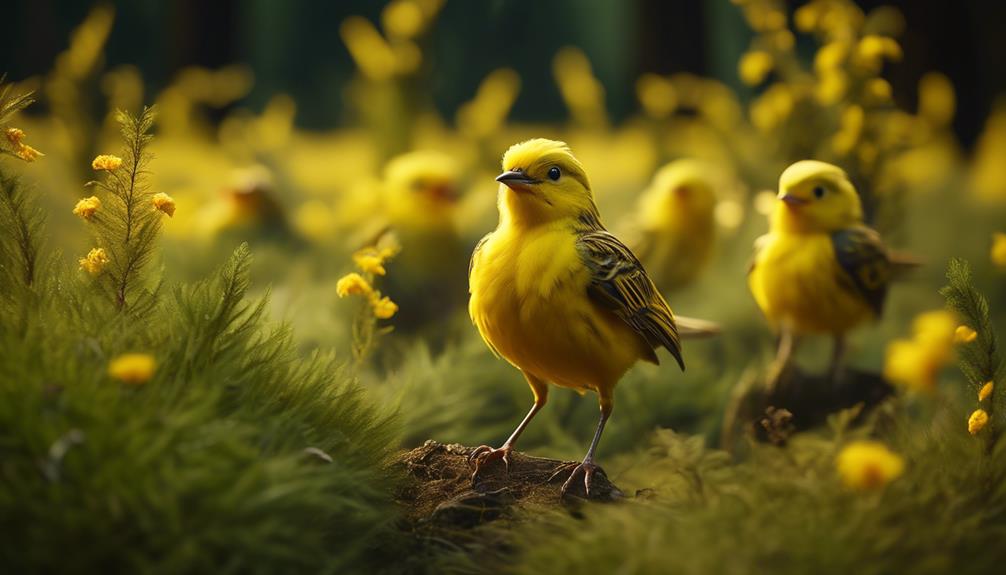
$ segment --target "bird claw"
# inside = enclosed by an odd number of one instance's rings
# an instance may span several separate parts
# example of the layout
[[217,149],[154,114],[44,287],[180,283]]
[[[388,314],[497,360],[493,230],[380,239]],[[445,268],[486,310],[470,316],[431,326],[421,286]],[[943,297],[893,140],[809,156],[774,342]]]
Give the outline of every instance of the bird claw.
[[[574,483],[577,477],[582,473],[586,497],[590,499],[591,493],[591,485],[594,474],[600,469],[597,465],[590,461],[585,461],[575,466],[569,477],[564,483],[561,489],[560,496],[562,498],[566,497],[567,492]],[[553,474],[553,478],[561,473],[565,467]],[[605,473],[601,469],[601,474]]]
[[486,463],[495,459],[501,459],[505,466],[506,473],[509,474],[510,468],[512,446],[506,445],[499,448],[493,448],[487,445],[481,445],[471,452],[468,458],[468,465],[472,466],[474,463],[475,469],[471,477],[471,481],[473,485],[476,483],[479,474],[483,467]]

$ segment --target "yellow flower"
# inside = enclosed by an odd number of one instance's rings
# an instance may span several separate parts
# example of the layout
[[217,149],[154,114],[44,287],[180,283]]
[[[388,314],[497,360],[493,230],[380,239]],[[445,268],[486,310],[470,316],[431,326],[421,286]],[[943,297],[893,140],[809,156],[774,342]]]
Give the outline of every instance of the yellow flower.
[[882,442],[862,440],[850,443],[841,450],[836,459],[836,467],[844,485],[849,488],[860,491],[866,491],[880,488],[900,476],[903,472],[905,463],[901,456],[891,451]]
[[772,69],[773,65],[773,61],[772,57],[769,53],[758,50],[746,52],[739,61],[738,68],[740,77],[743,82],[749,85],[756,85],[761,83]]
[[418,3],[412,0],[395,0],[385,6],[381,14],[382,23],[385,30],[390,36],[407,39],[413,38],[421,32],[425,24],[423,12]]
[[914,337],[916,341],[925,346],[937,357],[948,359],[953,349],[953,345],[957,323],[957,319],[951,312],[944,310],[935,310],[919,314],[913,323]]
[[22,141],[25,136],[25,132],[21,129],[12,127],[7,129],[5,133],[5,136],[12,146],[17,147],[22,146]]
[[832,137],[832,148],[834,152],[840,155],[845,155],[852,151],[859,139],[861,135],[864,122],[864,110],[859,106],[849,106],[842,112],[840,130]]
[[15,150],[14,154],[19,158],[26,162],[34,162],[38,157],[45,156],[40,151],[26,144],[20,144]]
[[867,102],[873,104],[885,104],[891,101],[892,93],[892,88],[889,82],[881,78],[872,78],[865,83],[864,90],[864,97]]
[[92,196],[78,201],[73,210],[73,214],[78,216],[86,220],[90,220],[93,215],[101,207],[101,202],[99,198],[95,196]]
[[968,420],[968,432],[972,435],[977,435],[987,424],[989,420],[988,413],[983,409],[976,409],[970,416]]
[[849,51],[849,45],[845,42],[838,41],[827,44],[818,50],[815,56],[814,67],[819,73],[825,73],[839,68],[845,60]]
[[959,325],[954,332],[954,343],[969,343],[974,341],[977,337],[977,331],[966,325]]
[[994,264],[999,267],[1006,268],[1006,233],[997,232],[993,234],[993,241],[991,251],[991,259]]
[[394,255],[394,250],[391,248],[384,248],[380,249],[373,247],[366,247],[354,253],[352,257],[354,262],[362,271],[382,276],[386,274],[386,270],[383,265],[386,260]]
[[370,301],[374,316],[379,319],[388,319],[394,316],[398,309],[398,305],[385,296],[379,298],[375,296],[372,297]]
[[992,393],[994,389],[994,382],[990,381],[984,384],[979,391],[978,396],[979,403],[988,398]]
[[890,37],[875,35],[867,35],[861,39],[857,47],[856,55],[859,66],[869,72],[874,73],[879,72],[884,60],[899,61],[902,56],[902,50],[897,41]]
[[101,272],[109,260],[105,250],[99,247],[91,249],[85,258],[79,260],[79,267],[92,275],[96,275]]
[[354,272],[345,275],[337,282],[336,291],[339,297],[342,298],[352,295],[370,295],[373,291],[371,285],[359,274]]
[[140,353],[130,353],[120,355],[115,358],[109,363],[108,370],[108,375],[125,383],[137,385],[142,384],[150,380],[154,373],[156,367],[156,363],[154,357],[148,354]]
[[172,218],[176,208],[175,200],[167,194],[162,192],[158,192],[153,196],[152,201],[155,210],[161,211]]
[[122,159],[113,155],[98,155],[92,162],[92,169],[98,171],[113,171],[119,168],[122,163]]
[[848,79],[846,74],[839,70],[829,70],[821,75],[816,86],[815,96],[820,103],[824,105],[831,105],[837,103],[845,96],[848,86]]
[[936,386],[936,375],[942,365],[926,346],[914,340],[900,339],[891,342],[887,347],[883,371],[883,377],[892,383],[913,391],[929,392]]

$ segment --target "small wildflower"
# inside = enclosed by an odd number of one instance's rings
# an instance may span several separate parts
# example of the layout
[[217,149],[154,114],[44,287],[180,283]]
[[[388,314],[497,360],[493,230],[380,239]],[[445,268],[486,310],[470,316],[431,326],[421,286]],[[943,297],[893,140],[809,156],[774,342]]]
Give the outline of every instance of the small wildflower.
[[978,393],[978,401],[981,402],[986,400],[992,393],[994,389],[994,384],[992,381],[988,381],[981,387]]
[[354,272],[345,275],[337,282],[336,291],[339,297],[342,298],[352,295],[370,295],[373,291],[371,285],[359,274]]
[[73,210],[73,214],[89,221],[95,213],[101,207],[101,202],[99,198],[95,196],[81,199],[76,204]]
[[155,210],[161,211],[170,217],[172,217],[175,212],[176,208],[175,200],[167,194],[162,192],[158,192],[153,196],[152,201]]
[[772,69],[773,65],[773,61],[772,57],[769,53],[758,50],[745,53],[740,60],[738,66],[739,74],[742,81],[746,84],[754,86],[761,83]]
[[839,70],[829,70],[821,75],[815,91],[815,95],[818,101],[824,105],[832,105],[838,103],[845,95],[848,88],[848,78],[846,74]]
[[386,274],[386,270],[383,265],[387,259],[393,255],[393,251],[388,248],[380,249],[373,247],[368,247],[357,251],[353,255],[353,260],[357,267],[364,272],[382,276]]
[[874,73],[879,72],[884,60],[899,61],[903,56],[900,45],[893,38],[876,35],[867,35],[860,40],[856,52],[858,65],[868,71]]
[[977,435],[987,424],[989,420],[988,413],[983,409],[976,409],[970,416],[967,423],[968,431],[971,435]]
[[900,339],[892,342],[887,346],[883,371],[884,378],[893,383],[912,391],[931,392],[936,385],[936,376],[941,366],[929,352],[926,346],[919,344],[916,340]]
[[957,320],[951,312],[944,310],[936,310],[923,313],[917,316],[913,324],[914,337],[916,341],[929,348],[932,353],[940,358],[948,360],[952,352]]
[[32,162],[39,157],[44,155],[36,149],[24,143],[25,132],[21,129],[12,127],[7,129],[5,133],[6,138],[13,148],[13,155],[27,162]]
[[844,485],[849,488],[859,491],[865,491],[874,490],[882,487],[898,477],[903,473],[905,463],[901,456],[891,451],[881,442],[864,440],[850,443],[841,450],[836,459],[836,467]]
[[106,251],[99,247],[90,250],[86,257],[79,260],[79,267],[92,275],[98,275],[109,261]]
[[22,145],[22,141],[25,136],[25,132],[21,129],[12,127],[6,130],[5,135],[10,144],[15,147],[18,147]]
[[154,357],[148,354],[140,353],[129,353],[120,355],[110,361],[108,368],[108,374],[112,377],[128,384],[138,385],[145,383],[150,380],[154,373],[156,367],[156,363]]
[[374,316],[379,319],[389,319],[394,316],[398,309],[398,305],[387,297],[381,297],[379,298],[375,296],[370,301]]
[[864,90],[864,97],[868,103],[875,104],[884,104],[890,102],[892,95],[892,88],[889,82],[881,78],[872,78],[865,83]]
[[98,155],[92,162],[92,169],[96,171],[113,171],[119,168],[122,163],[122,159],[113,155]]
[[1006,233],[997,232],[993,234],[993,241],[990,255],[993,264],[1001,268],[1006,268]]
[[824,73],[835,70],[840,67],[847,57],[849,50],[849,45],[845,42],[836,41],[825,45],[817,51],[814,61],[814,68],[820,73]]
[[972,343],[977,337],[977,331],[966,325],[959,325],[954,332],[954,342],[959,344],[964,343]]
[[19,158],[26,162],[34,162],[38,157],[45,156],[40,151],[26,144],[22,144],[16,148],[14,154]]

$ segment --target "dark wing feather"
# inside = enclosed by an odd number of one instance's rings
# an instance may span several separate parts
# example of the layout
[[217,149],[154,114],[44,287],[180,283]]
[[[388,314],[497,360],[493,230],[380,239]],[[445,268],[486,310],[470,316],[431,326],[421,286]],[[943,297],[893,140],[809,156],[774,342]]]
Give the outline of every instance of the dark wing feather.
[[880,236],[876,231],[864,226],[856,226],[833,233],[831,237],[836,259],[842,271],[839,283],[864,299],[879,317],[882,310],[892,272],[892,265],[887,251]]
[[[612,312],[646,340],[653,350],[662,345],[674,356],[680,367],[684,369],[678,333],[673,314],[638,260],[624,244],[607,231],[598,230],[584,233],[578,237],[577,248],[582,260],[591,273],[588,295],[598,305]],[[656,353],[647,359],[657,362]]]

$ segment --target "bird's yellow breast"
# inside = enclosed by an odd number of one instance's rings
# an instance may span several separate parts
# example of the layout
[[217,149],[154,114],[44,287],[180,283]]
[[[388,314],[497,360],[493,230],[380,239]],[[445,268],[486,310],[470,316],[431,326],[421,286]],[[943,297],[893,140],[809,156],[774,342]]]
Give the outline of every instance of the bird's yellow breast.
[[483,338],[496,352],[518,368],[550,383],[578,389],[610,389],[641,355],[644,340],[613,314],[592,304],[586,292],[590,275],[576,250],[576,236],[567,224],[556,223],[518,231],[504,227],[490,235],[474,258],[470,282],[470,315]]
[[865,301],[839,283],[843,273],[837,262],[830,237],[826,234],[789,234],[773,233],[768,236],[757,255],[749,278],[749,286],[757,303],[769,321],[775,326],[788,325],[798,333],[843,333],[872,316],[872,311]]

